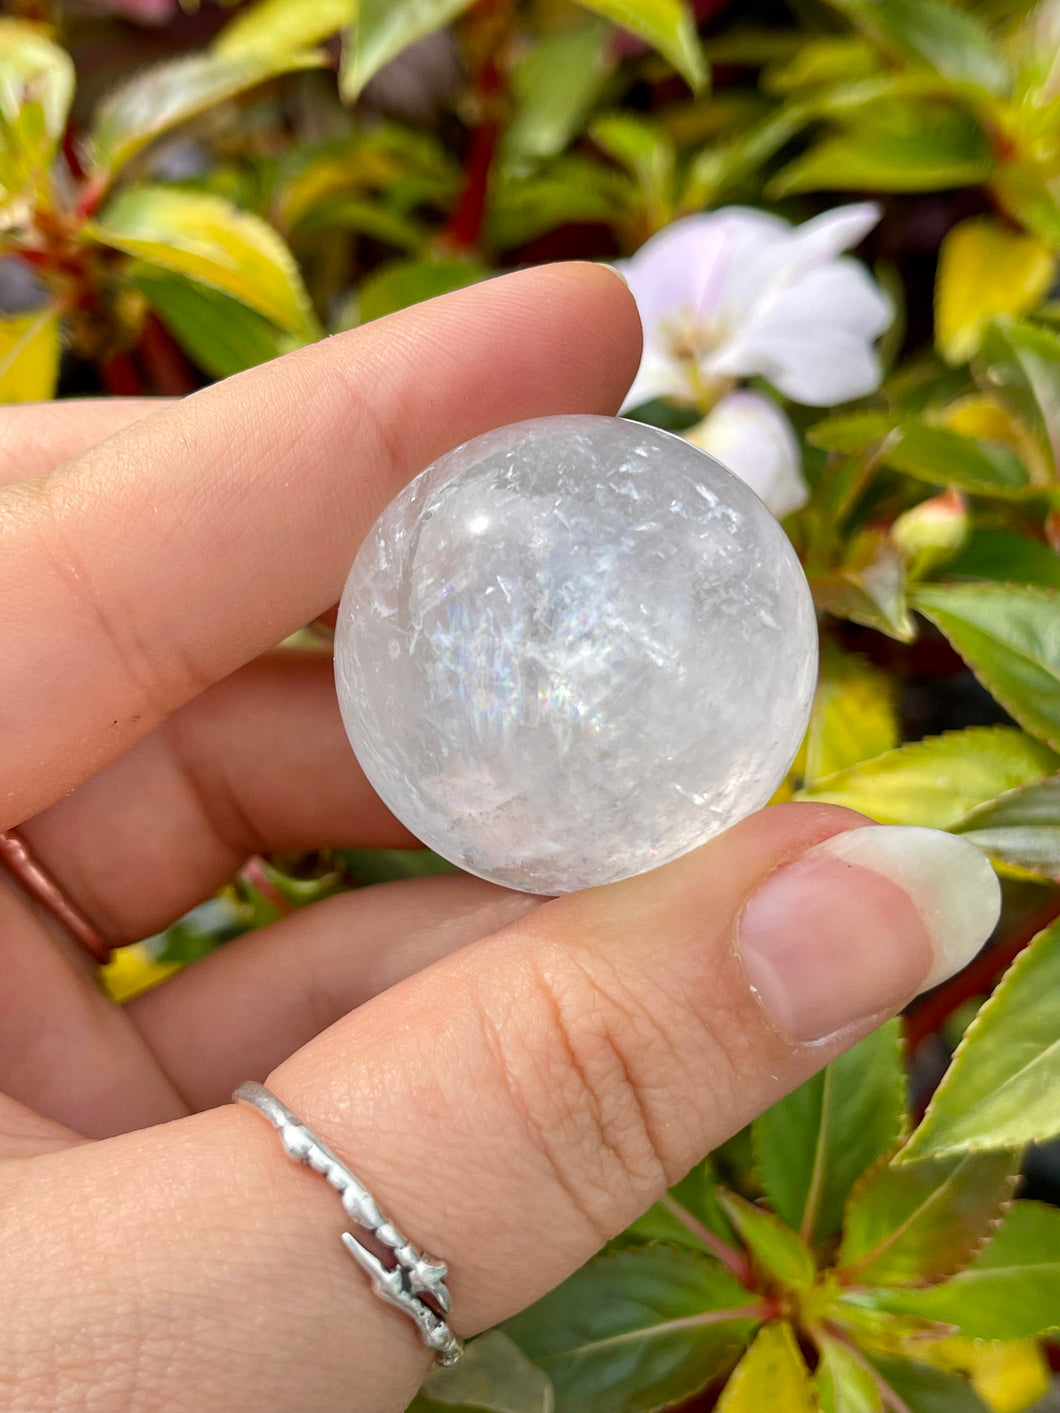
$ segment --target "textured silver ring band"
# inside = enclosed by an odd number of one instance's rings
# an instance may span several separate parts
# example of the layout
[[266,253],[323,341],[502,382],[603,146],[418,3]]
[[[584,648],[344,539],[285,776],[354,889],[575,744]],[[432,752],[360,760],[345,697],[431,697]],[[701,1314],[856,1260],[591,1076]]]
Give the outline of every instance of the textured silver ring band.
[[455,1365],[463,1352],[463,1345],[450,1328],[446,1318],[452,1302],[445,1282],[447,1265],[414,1247],[381,1211],[371,1194],[316,1134],[269,1090],[256,1082],[245,1082],[236,1089],[233,1099],[256,1108],[277,1130],[288,1157],[322,1174],[340,1196],[342,1206],[361,1234],[342,1232],[342,1242],[369,1276],[375,1293],[412,1319],[440,1365]]

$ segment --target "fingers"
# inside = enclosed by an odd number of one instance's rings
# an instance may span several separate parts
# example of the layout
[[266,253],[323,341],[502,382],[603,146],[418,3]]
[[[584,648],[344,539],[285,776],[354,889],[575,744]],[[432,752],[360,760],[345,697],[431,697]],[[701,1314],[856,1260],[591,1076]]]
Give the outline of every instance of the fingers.
[[249,1073],[263,1075],[312,1037],[377,993],[417,970],[503,926],[541,902],[462,875],[448,875],[369,888],[335,898],[233,942],[123,1008],[112,1005],[85,970],[14,893],[0,888],[0,964],[5,978],[0,1005],[0,1158],[18,1151],[4,1142],[4,1095],[43,1117],[96,1138],[177,1118],[202,1107],[225,1102],[238,1082]]
[[367,782],[348,743],[337,706],[330,652],[284,649],[261,657],[200,695],[81,787],[24,825],[21,832],[34,853],[71,898],[115,946],[150,935],[214,892],[255,852],[323,847],[414,847],[415,841],[387,810]]
[[159,398],[99,398],[45,403],[12,404],[0,408],[0,485],[29,480],[53,470],[67,460],[80,455],[106,438],[159,409],[171,405],[171,400]]
[[[454,1327],[469,1335],[535,1300],[629,1222],[701,1156],[913,994],[927,978],[967,957],[989,932],[997,909],[996,881],[981,855],[953,835],[875,828],[845,810],[789,805],[760,813],[681,861],[618,885],[558,899],[391,989],[321,1035],[276,1071],[269,1083],[350,1165],[413,1241],[450,1262]],[[29,1181],[6,1194],[18,1242],[0,1250],[0,1274],[34,1271],[33,1301],[48,1312],[48,1338],[31,1347],[16,1329],[0,1329],[0,1357],[46,1410],[74,1392],[94,1349],[107,1349],[107,1407],[211,1413],[241,1403],[265,1413],[321,1413],[344,1403],[363,1413],[404,1408],[427,1362],[410,1325],[376,1299],[337,1241],[343,1219],[334,1194],[318,1176],[285,1162],[275,1134],[253,1113],[220,1108],[160,1130],[41,1159],[33,1171],[35,1221],[19,1221]],[[95,1213],[90,1245],[54,1268],[71,1192]],[[179,1328],[181,1339],[155,1351],[126,1329],[132,1307],[140,1330]],[[134,1187],[137,1201],[120,1212],[99,1197]]]
[[379,886],[336,897],[234,941],[127,1005],[126,1010],[162,1067],[194,1109],[226,1103],[236,1085],[249,1075],[263,1076],[322,1031],[373,996],[469,943],[500,929],[541,904],[542,899],[506,890],[466,875],[448,875]]
[[564,265],[508,276],[426,303],[240,375],[137,422],[51,477],[0,491],[0,657],[21,665],[0,706],[0,829],[19,822],[51,803],[151,730],[167,713],[334,604],[361,538],[394,491],[445,449],[500,423],[552,412],[616,410],[636,366],[640,328],[628,289],[613,273],[594,266]]

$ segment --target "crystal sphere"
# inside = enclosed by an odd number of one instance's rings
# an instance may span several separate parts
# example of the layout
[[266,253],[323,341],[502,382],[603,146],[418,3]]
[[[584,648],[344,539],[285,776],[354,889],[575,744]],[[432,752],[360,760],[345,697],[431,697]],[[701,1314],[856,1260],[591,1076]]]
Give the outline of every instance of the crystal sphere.
[[747,486],[715,460],[678,437],[629,420],[567,414],[531,420],[484,434],[446,454],[411,482],[385,509],[356,556],[341,602],[334,645],[338,694],[347,733],[367,778],[393,813],[425,844],[469,872],[522,891],[559,894],[627,877],[674,859],[765,803],[783,778],[805,731],[816,678],[817,638],[813,606],[801,567],[783,530]]

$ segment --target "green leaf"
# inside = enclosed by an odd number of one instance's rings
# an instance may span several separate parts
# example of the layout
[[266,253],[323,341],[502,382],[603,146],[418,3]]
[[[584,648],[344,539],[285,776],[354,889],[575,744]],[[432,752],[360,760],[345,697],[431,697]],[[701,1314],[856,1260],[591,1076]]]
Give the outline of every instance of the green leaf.
[[46,400],[54,396],[58,379],[60,352],[60,314],[54,306],[28,314],[0,318],[0,403],[5,404]]
[[306,235],[321,231],[348,230],[411,253],[419,253],[427,243],[428,227],[386,207],[378,197],[370,196],[363,199],[352,196],[337,196],[321,200],[307,210],[296,225],[297,235]]
[[1022,491],[1028,486],[1030,478],[1025,464],[1012,448],[1001,442],[963,435],[951,429],[909,419],[902,422],[881,460],[894,469],[936,486],[953,485],[970,492],[998,495]]
[[885,1382],[887,1388],[902,1401],[897,1404],[892,1401],[889,1406],[902,1408],[910,1413],[990,1413],[988,1407],[966,1381],[928,1365],[873,1353],[870,1361]]
[[817,1391],[822,1413],[882,1413],[883,1407],[879,1388],[866,1361],[848,1346],[829,1336],[819,1336],[818,1340],[821,1356],[816,1375]]
[[382,267],[361,283],[356,292],[358,320],[362,324],[434,297],[465,287],[486,277],[489,271],[471,259],[451,259],[401,262]]
[[1015,1340],[1042,1335],[1060,1328],[1060,1209],[1040,1203],[1019,1200],[1012,1206],[996,1234],[970,1265],[942,1284],[928,1289],[890,1293],[878,1302],[881,1308],[954,1326],[970,1339]]
[[959,654],[991,694],[1028,731],[1054,747],[1060,746],[1060,592],[1036,587],[987,584],[930,584],[915,589],[912,604],[944,633]]
[[367,84],[383,67],[411,45],[448,25],[470,7],[472,0],[402,0],[398,5],[391,0],[359,0],[355,19],[344,40],[340,79],[341,93],[346,102],[355,102]]
[[236,96],[278,75],[320,66],[322,57],[310,52],[278,53],[249,53],[230,57],[206,52],[193,55],[147,69],[106,96],[98,107],[88,141],[87,160],[90,173],[112,175],[154,139],[207,109]]
[[751,1346],[730,1377],[716,1406],[717,1413],[761,1413],[764,1408],[774,1408],[787,1413],[819,1413],[812,1382],[790,1325],[783,1321],[770,1324],[760,1330]]
[[806,191],[864,189],[880,192],[929,191],[980,183],[989,177],[993,158],[984,133],[968,113],[948,105],[908,101],[880,103],[859,113],[855,124],[826,137],[783,169],[765,188],[771,199]]
[[98,221],[85,227],[86,237],[133,255],[150,265],[170,270],[236,299],[286,331],[310,340],[319,332],[294,259],[277,233],[260,218],[242,211],[221,198],[203,193],[153,185],[127,188],[108,204]]
[[1049,246],[1037,237],[1005,227],[990,218],[976,217],[961,222],[947,233],[941,247],[936,282],[936,342],[941,353],[951,365],[965,363],[978,351],[987,323],[995,317],[1020,314],[1036,306],[1051,287],[1056,273],[1056,258]]
[[706,65],[690,7],[682,0],[579,0],[580,4],[639,37],[669,60],[694,91],[699,91],[707,81]]
[[528,158],[552,157],[561,152],[581,129],[613,66],[608,25],[594,18],[587,23],[573,26],[543,37],[518,60],[510,74],[515,110],[504,135],[506,152]]
[[900,1161],[980,1149],[1012,1147],[1060,1135],[1060,922],[1042,931],[1016,960],[968,1028],[924,1118],[899,1156]]
[[905,1121],[905,1080],[899,1023],[893,1020],[851,1048],[756,1120],[753,1129],[759,1168],[769,1201],[780,1217],[807,1242],[826,1239],[840,1229],[847,1196],[862,1173],[897,1144],[902,1135]]
[[0,114],[7,124],[16,125],[24,108],[31,103],[38,108],[41,116],[39,148],[31,154],[34,161],[46,163],[65,127],[75,84],[74,64],[66,51],[50,41],[40,29],[24,21],[0,18]]
[[846,84],[879,72],[880,60],[875,48],[859,35],[829,35],[819,38],[799,37],[801,41],[794,54],[786,54],[766,66],[760,77],[761,86],[768,92],[781,95],[808,88]]
[[862,623],[902,642],[910,642],[915,636],[915,628],[908,610],[906,594],[906,567],[904,557],[886,533],[870,529],[856,534],[847,544],[842,566],[827,574],[810,575],[810,585],[816,606],[838,617]]
[[998,1223],[1015,1185],[1020,1163],[1009,1150],[989,1153],[958,1154],[875,1168],[855,1187],[847,1207],[844,1230],[837,1262],[846,1281],[861,1284],[913,1284],[943,1280],[967,1264]]
[[674,144],[659,125],[629,113],[619,112],[603,115],[592,125],[589,135],[605,152],[624,167],[634,179],[651,225],[656,228],[668,223],[673,210],[676,152]]
[[687,1176],[628,1228],[624,1235],[638,1240],[659,1241],[685,1246],[701,1251],[714,1251],[717,1239],[730,1246],[736,1241],[733,1230],[718,1201],[714,1167],[709,1159],[695,1166]]
[[627,176],[600,162],[572,154],[559,157],[531,176],[523,176],[503,165],[491,191],[487,225],[488,242],[497,249],[510,249],[558,227],[583,222],[619,223],[638,207],[639,197],[635,186]]
[[886,414],[869,412],[831,418],[814,425],[807,435],[812,444],[825,450],[846,453],[871,452],[878,462],[937,487],[954,485],[971,492],[998,495],[1021,492],[1029,486],[1028,470],[1019,456],[1006,443],[968,435],[912,417],[897,419]]
[[549,1377],[528,1359],[511,1339],[497,1328],[471,1341],[459,1363],[449,1367],[436,1367],[427,1377],[409,1413],[425,1412],[438,1406],[460,1406],[486,1410],[490,1413],[554,1413],[555,1394]]
[[774,1214],[732,1193],[719,1191],[718,1198],[720,1206],[751,1252],[755,1262],[777,1280],[793,1289],[804,1289],[812,1285],[816,1275],[816,1267],[812,1253],[796,1233]]
[[1060,590],[1060,556],[1047,545],[1014,531],[1003,529],[975,529],[959,553],[946,567],[946,577],[985,579],[1010,583],[1032,584]]
[[985,332],[977,368],[980,378],[1015,414],[1036,431],[1049,451],[1054,470],[1060,469],[1060,338],[1052,331],[1017,321],[998,319]]
[[644,1413],[686,1399],[732,1363],[760,1320],[759,1309],[746,1289],[715,1262],[692,1251],[665,1247],[644,1247],[609,1252],[593,1260],[538,1303],[506,1323],[505,1330],[528,1356],[553,1379],[558,1413]]
[[954,85],[990,94],[1003,95],[1011,89],[1011,78],[999,45],[977,18],[953,5],[934,0],[832,0],[833,4],[872,34],[906,57],[921,60]]
[[919,825],[943,829],[951,828],[978,805],[1010,789],[1030,783],[1058,770],[1060,759],[1050,750],[1014,727],[973,727],[910,743],[870,761],[827,778],[798,793],[797,798],[842,804],[867,814],[881,823]]
[[1048,177],[1039,166],[1012,161],[999,162],[991,182],[991,193],[1003,211],[1010,215],[1016,223],[1033,232],[1054,247],[1060,243],[1060,195],[1055,178]]
[[128,273],[127,282],[142,293],[176,340],[196,365],[213,378],[223,378],[278,357],[298,346],[298,340],[236,299],[176,274],[145,265]]
[[315,45],[354,22],[360,0],[260,0],[257,4],[242,8],[213,43],[213,54],[227,58],[269,54],[280,56]]
[[1060,776],[1054,776],[1008,792],[972,811],[953,827],[953,832],[962,834],[996,860],[1056,880],[1060,880]]
[[899,733],[892,678],[864,659],[841,651],[826,641],[806,741],[803,775],[806,785],[812,785],[822,778],[891,750],[898,745]]
[[379,883],[460,871],[455,866],[428,849],[391,850],[385,849],[337,850],[338,856],[353,882],[359,886],[369,886]]
[[696,155],[689,166],[680,202],[682,212],[695,212],[716,201],[721,194],[745,181],[770,159],[811,121],[813,114],[808,104],[789,102],[777,108],[763,119],[728,142],[710,143]]

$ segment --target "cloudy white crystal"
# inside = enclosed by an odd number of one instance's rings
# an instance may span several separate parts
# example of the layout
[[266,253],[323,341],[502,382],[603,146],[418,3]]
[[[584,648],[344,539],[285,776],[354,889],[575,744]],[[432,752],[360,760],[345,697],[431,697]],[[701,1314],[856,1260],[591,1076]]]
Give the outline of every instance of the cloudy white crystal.
[[674,859],[766,802],[783,776],[804,733],[816,678],[816,627],[808,586],[785,533],[743,482],[682,439],[632,421],[590,416],[558,416],[503,427],[455,449],[416,478],[385,510],[356,557],[340,606],[335,652],[338,693],[346,728],[365,773],[388,807],[425,843],[469,872],[526,892],[558,894],[627,877]]

